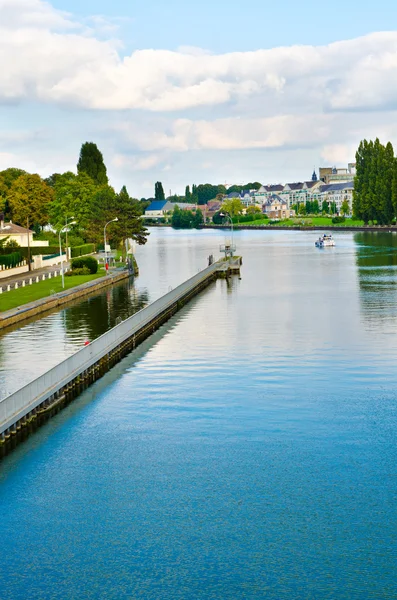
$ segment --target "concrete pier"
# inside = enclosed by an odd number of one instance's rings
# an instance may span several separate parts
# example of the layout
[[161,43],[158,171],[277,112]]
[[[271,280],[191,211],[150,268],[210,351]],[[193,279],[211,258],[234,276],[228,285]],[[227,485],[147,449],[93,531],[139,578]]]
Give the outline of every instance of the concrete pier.
[[0,401],[0,458],[6,454],[36,428],[76,397],[86,388],[98,379],[176,313],[191,299],[218,277],[226,277],[240,270],[241,258],[222,261],[214,263],[159,299],[119,324],[95,340],[55,367],[14,393]]

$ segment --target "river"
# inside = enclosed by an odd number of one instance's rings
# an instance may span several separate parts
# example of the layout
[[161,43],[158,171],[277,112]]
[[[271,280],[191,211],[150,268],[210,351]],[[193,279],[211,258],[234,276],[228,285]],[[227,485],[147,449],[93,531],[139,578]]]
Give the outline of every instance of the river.
[[[397,235],[390,233],[335,233],[336,248],[315,249],[316,232],[246,231],[235,232],[236,251],[243,256],[242,279],[220,280],[210,286],[148,340],[0,463],[0,504],[2,532],[0,571],[1,597],[17,599],[84,598],[206,599],[212,598],[331,599],[396,598],[397,522],[397,366]],[[202,268],[225,240],[225,232],[155,229],[146,247],[136,250],[141,274],[134,284],[124,285],[0,336],[0,386],[12,390],[94,337]]]

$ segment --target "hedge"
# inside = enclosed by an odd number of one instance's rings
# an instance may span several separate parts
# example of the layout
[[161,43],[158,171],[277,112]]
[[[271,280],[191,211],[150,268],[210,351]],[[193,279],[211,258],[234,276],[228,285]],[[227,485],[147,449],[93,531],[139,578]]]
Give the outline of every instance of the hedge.
[[[37,246],[33,247],[30,247],[30,256],[39,255],[59,255],[59,246]],[[71,254],[72,258],[82,256],[80,255],[89,254],[95,251],[95,244],[87,244],[71,248]],[[22,247],[17,249],[25,259],[28,257],[28,247]],[[4,248],[0,248],[0,255],[7,255],[10,253],[10,249]],[[65,252],[64,244],[62,244],[62,251]]]
[[[30,256],[37,255],[59,255],[59,246],[45,246],[41,247],[30,247]],[[24,258],[28,257],[29,248],[25,247],[19,247],[18,251]],[[10,252],[5,248],[0,248],[0,255],[6,255]]]
[[95,244],[91,243],[90,243],[79,246],[73,247],[71,249],[71,257],[73,258],[93,253],[96,249]]
[[87,257],[82,257],[73,259],[71,265],[73,270],[77,269],[81,269],[85,267],[89,269],[90,273],[93,274],[97,273],[98,269],[98,261],[94,258],[90,256],[85,256]]
[[15,252],[5,255],[1,255],[0,258],[0,265],[7,267],[15,267],[20,263],[22,262],[22,256],[20,252],[18,251],[19,252]]

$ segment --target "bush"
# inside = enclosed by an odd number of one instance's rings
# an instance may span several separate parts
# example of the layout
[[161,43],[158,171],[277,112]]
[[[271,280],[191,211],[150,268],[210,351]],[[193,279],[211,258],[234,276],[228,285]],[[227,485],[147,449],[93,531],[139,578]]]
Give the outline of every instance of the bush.
[[0,265],[10,268],[17,266],[22,260],[22,256],[20,252],[13,252],[8,254],[2,255],[0,257]]
[[81,268],[75,268],[65,273],[65,276],[84,275],[90,275],[90,269],[85,266]]
[[85,256],[87,257],[73,258],[71,265],[73,270],[77,269],[81,269],[85,267],[88,269],[91,274],[96,274],[98,270],[98,262],[95,258],[90,256]]
[[95,244],[82,244],[84,245],[76,246],[71,248],[71,256],[72,258],[79,257],[83,255],[86,255],[95,252]]
[[343,216],[336,216],[332,218],[332,223],[335,224],[340,223],[344,223],[345,221],[345,217]]

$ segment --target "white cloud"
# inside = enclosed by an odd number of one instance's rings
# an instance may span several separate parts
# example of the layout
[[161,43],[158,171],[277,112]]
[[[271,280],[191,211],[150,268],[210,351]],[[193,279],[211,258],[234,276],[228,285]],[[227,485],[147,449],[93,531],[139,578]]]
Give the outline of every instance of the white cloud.
[[[121,56],[114,41],[103,41],[95,37],[95,30],[90,31],[66,14],[39,0],[0,0],[0,98],[61,103],[92,109],[116,110],[127,109],[144,109],[152,111],[179,111],[195,107],[226,104],[257,97],[261,98],[263,110],[269,117],[280,105],[287,114],[292,108],[303,113],[310,111],[358,110],[388,106],[397,101],[397,32],[384,32],[320,47],[297,46],[213,55],[199,49],[182,48],[177,51],[147,49],[135,51],[129,56]],[[108,26],[100,16],[93,20],[103,28]]]
[[[305,163],[312,167],[320,162],[342,165],[354,158],[355,148],[362,137],[379,137],[397,142],[394,110],[397,105],[397,32],[384,32],[322,46],[295,46],[215,55],[201,48],[179,47],[176,51],[143,49],[124,56],[121,41],[113,39],[124,20],[92,15],[79,20],[41,0],[0,0],[0,99],[4,123],[0,137],[0,162],[3,167],[13,165],[44,174],[75,167],[79,146],[86,139],[92,139],[100,145],[115,183],[138,185],[143,195],[166,171],[167,186],[182,191],[187,179],[223,181],[232,178],[269,181],[308,177],[310,173],[300,174]],[[38,122],[27,116],[38,115]]]

